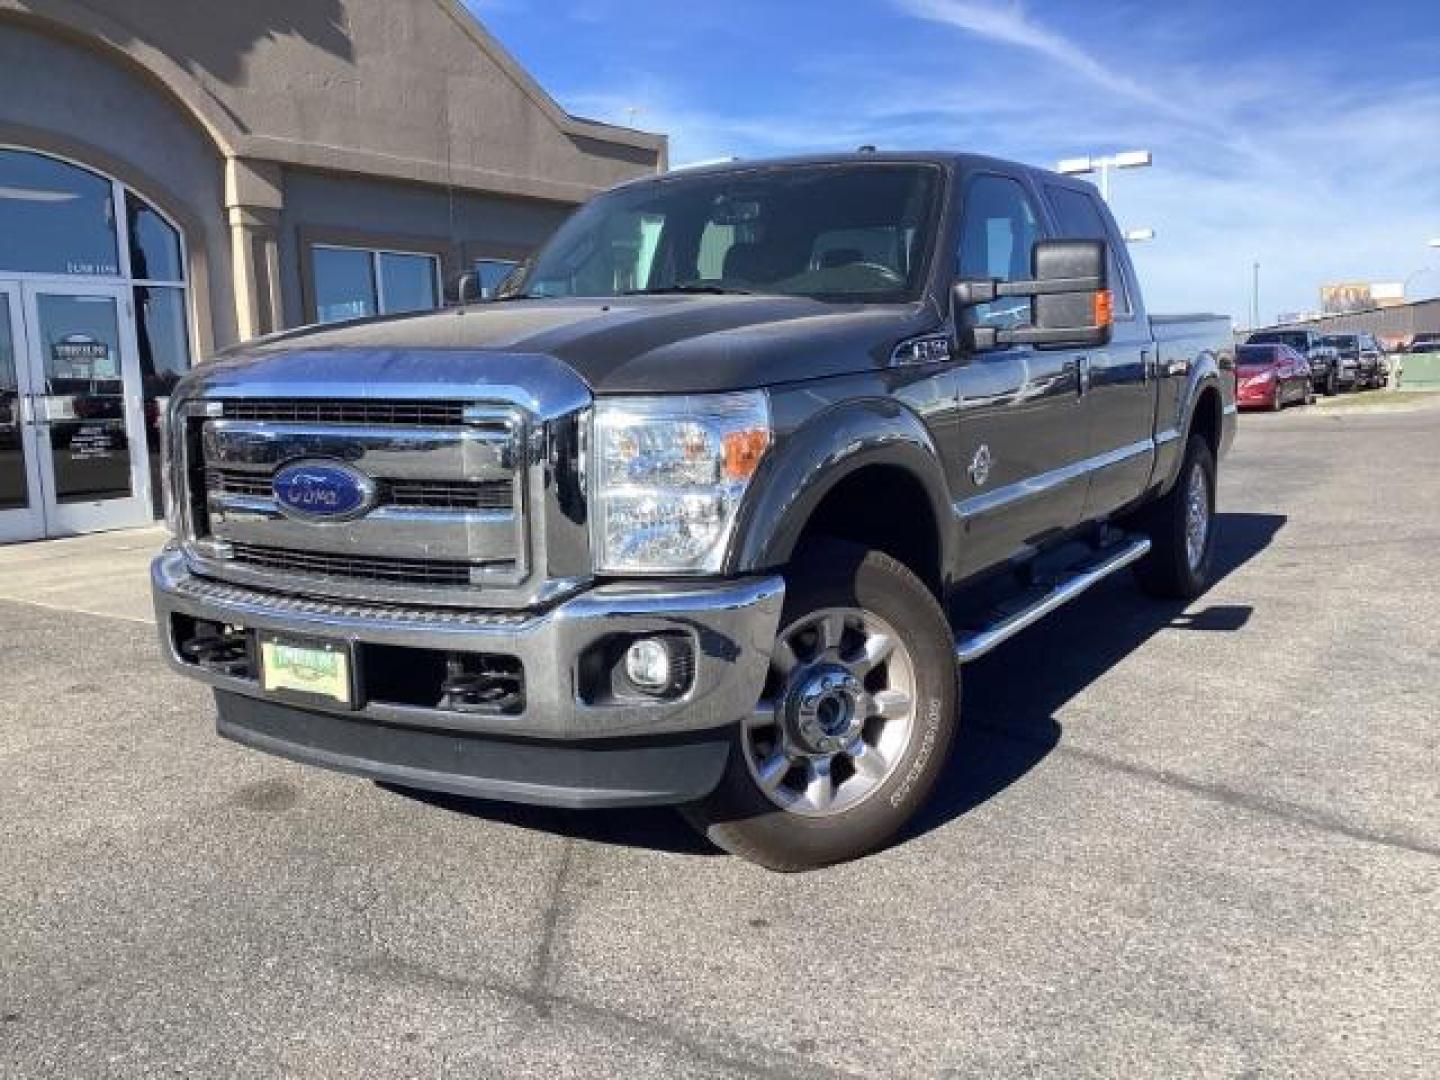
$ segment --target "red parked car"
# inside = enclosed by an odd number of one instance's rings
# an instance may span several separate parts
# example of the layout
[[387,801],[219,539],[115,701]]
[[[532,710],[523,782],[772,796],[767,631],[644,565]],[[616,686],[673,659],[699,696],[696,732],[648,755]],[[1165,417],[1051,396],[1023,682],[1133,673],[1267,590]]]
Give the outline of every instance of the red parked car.
[[1289,346],[1281,344],[1241,345],[1236,352],[1237,372],[1236,403],[1242,408],[1262,408],[1277,412],[1290,403],[1307,404],[1313,402],[1314,394],[1310,367],[1305,357]]

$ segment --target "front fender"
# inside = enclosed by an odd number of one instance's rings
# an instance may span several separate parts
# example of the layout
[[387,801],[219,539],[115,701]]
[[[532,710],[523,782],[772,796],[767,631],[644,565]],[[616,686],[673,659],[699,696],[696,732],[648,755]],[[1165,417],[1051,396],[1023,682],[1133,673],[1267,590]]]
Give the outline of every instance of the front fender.
[[940,455],[926,426],[914,412],[891,398],[866,398],[827,408],[781,439],[752,483],[738,522],[730,568],[735,574],[780,568],[789,561],[810,518],[828,494],[847,477],[870,465],[900,468],[920,484],[930,504],[942,568],[953,567],[953,530],[947,528],[953,518],[948,484]]

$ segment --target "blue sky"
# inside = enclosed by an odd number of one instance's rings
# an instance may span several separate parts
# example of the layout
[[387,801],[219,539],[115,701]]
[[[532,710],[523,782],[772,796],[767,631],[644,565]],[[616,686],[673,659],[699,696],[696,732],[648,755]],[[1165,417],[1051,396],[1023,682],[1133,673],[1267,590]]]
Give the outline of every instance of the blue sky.
[[1153,309],[1216,309],[1246,319],[1253,261],[1261,262],[1261,315],[1316,308],[1322,282],[1409,280],[1409,295],[1440,295],[1440,252],[1425,245],[1440,234],[1440,0],[1252,0],[1250,4],[1128,0],[725,0],[715,3],[644,0],[469,0],[472,10],[567,110],[670,134],[672,162],[878,146],[970,149],[1048,166],[1065,157],[1137,148],[1153,150],[1156,167],[1116,175],[1111,202],[1123,228],[1153,227],[1158,238],[1133,248]]

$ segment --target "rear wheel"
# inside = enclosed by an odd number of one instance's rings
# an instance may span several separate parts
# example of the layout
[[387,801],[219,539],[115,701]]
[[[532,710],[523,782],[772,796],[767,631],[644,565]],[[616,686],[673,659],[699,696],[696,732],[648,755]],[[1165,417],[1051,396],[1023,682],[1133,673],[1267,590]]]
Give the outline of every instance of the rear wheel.
[[1216,480],[1215,458],[1209,443],[1203,437],[1192,436],[1188,444],[1178,480],[1167,495],[1150,507],[1140,524],[1150,537],[1152,544],[1150,554],[1135,567],[1142,588],[1153,595],[1168,598],[1191,599],[1208,588],[1213,570],[1214,550],[1214,515]]
[[943,767],[958,720],[958,678],[950,626],[930,591],[904,566],[883,553],[829,541],[806,549],[788,578],[785,608],[761,701],[737,729],[724,777],[711,796],[682,810],[689,821],[719,847],[774,870],[799,871],[845,861],[872,852],[890,840],[924,802]]

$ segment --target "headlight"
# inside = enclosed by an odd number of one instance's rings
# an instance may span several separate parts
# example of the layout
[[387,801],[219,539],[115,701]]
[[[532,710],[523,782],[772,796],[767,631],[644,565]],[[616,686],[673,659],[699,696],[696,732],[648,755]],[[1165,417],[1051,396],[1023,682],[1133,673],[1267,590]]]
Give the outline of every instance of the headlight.
[[759,391],[730,394],[599,399],[595,405],[592,450],[592,543],[596,568],[599,573],[681,574],[718,572],[722,567],[743,495],[772,439],[767,396]]

